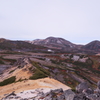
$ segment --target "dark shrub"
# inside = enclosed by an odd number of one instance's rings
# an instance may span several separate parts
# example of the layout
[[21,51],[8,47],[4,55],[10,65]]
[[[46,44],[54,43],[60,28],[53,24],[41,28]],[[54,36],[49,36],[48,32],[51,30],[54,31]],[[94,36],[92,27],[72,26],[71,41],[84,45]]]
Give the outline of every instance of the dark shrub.
[[4,80],[5,81],[0,82],[0,86],[2,86],[10,84],[14,82],[15,82],[16,78],[17,77],[13,76],[9,78]]

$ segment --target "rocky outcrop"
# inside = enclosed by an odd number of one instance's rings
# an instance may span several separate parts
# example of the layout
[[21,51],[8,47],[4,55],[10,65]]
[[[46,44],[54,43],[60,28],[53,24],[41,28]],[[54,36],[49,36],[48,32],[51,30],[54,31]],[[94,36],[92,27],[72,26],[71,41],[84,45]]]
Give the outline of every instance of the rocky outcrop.
[[73,100],[100,100],[100,91],[99,93],[100,89],[99,86],[100,88],[100,80],[97,84],[97,88],[98,89],[94,90],[88,86],[88,83],[84,82],[80,84],[76,87],[76,92],[77,92]]
[[100,41],[96,40],[94,41],[93,41],[89,43],[82,47],[82,49],[89,50],[93,50],[97,52],[100,52]]
[[[91,89],[87,83],[85,82],[79,84],[76,88],[76,92],[74,92],[70,89],[66,90],[61,89],[63,88],[52,90],[51,90],[48,92],[44,92],[43,89],[35,89],[34,91],[32,90],[25,92],[20,92],[18,95],[18,93],[16,94],[13,92],[7,95],[3,98],[1,99],[4,100],[100,100],[100,80],[97,84],[98,91]],[[94,92],[95,91],[97,92]]]
[[42,89],[37,89],[33,92],[34,91],[29,91],[28,90],[27,95],[32,95],[29,97],[27,96],[27,99],[25,95],[24,97],[22,96],[26,94],[26,92],[21,92],[19,97],[19,94],[16,94],[13,92],[9,94],[3,98],[1,99],[4,100],[73,100],[75,95],[75,93],[71,90],[70,89],[68,90],[63,91],[63,89],[60,89],[52,90],[46,93],[43,92]]
[[18,62],[15,62],[14,66],[20,66],[18,67],[22,68],[26,65],[31,63],[30,59],[27,57],[22,57],[24,58],[20,58],[16,61]]

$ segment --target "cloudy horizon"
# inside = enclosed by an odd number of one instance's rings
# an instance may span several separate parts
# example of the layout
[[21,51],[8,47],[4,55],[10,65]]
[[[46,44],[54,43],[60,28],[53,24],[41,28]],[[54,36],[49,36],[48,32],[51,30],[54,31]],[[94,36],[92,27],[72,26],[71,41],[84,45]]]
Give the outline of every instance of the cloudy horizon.
[[100,24],[100,5],[99,7],[100,1],[98,0],[73,0],[13,0],[1,0],[0,3],[0,38],[4,38],[14,40],[29,40],[40,39],[44,39],[51,36],[56,37],[60,37],[77,44],[86,44],[94,40],[100,40],[100,28],[99,30]]

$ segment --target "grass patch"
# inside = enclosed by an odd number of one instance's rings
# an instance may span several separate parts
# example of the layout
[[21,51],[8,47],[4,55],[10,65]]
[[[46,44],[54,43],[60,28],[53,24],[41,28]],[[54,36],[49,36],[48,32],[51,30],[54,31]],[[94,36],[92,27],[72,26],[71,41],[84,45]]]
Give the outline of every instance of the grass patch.
[[0,86],[4,86],[15,82],[16,78],[17,77],[13,76],[9,78],[4,80],[5,81],[0,82]]
[[40,66],[39,65],[37,62],[32,62],[33,66],[34,66],[39,70],[48,76],[50,75],[50,72],[49,71],[45,69]]
[[48,76],[41,71],[37,69],[35,69],[34,72],[35,72],[29,79],[33,80],[43,78],[47,77]]
[[37,68],[32,70],[33,74],[29,79],[33,79],[31,80],[43,78],[50,76],[50,72],[48,70],[44,69],[40,66],[39,65],[37,62],[32,62],[33,66],[35,66]]
[[18,68],[21,68],[21,66],[18,66]]

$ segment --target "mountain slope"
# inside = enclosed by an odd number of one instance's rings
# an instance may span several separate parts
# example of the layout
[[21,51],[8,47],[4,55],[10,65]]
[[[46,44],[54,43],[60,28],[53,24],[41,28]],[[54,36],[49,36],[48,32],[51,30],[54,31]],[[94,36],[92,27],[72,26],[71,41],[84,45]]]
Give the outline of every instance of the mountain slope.
[[38,46],[24,41],[13,41],[4,39],[0,39],[0,50],[6,50],[19,51],[44,51],[46,48],[42,46]]
[[14,91],[17,93],[24,92],[22,91],[37,89],[37,88],[42,89],[42,88],[46,90],[44,91],[47,91],[47,93],[49,89],[49,92],[52,88],[52,90],[57,89],[63,88],[61,89],[66,90],[71,88],[54,79],[48,78],[42,78],[44,79],[31,80],[27,80],[20,82],[14,83],[6,86],[0,87],[0,96],[3,96],[5,94],[12,93]]
[[[100,70],[100,57],[98,56],[91,56],[79,54],[63,53],[65,54],[41,54],[31,53],[31,55],[24,55],[29,57],[26,57],[20,58],[20,55],[19,58],[11,67],[6,70],[5,69],[1,75],[0,73],[0,89],[2,95],[6,93],[10,93],[10,89],[11,89],[11,93],[13,91],[17,91],[17,88],[20,93],[20,88],[22,91],[23,92],[25,88],[25,91],[29,89],[35,89],[32,87],[36,86],[40,88],[41,88],[41,86],[49,88],[49,89],[54,86],[55,87],[59,85],[54,81],[56,83],[52,83],[53,79],[57,80],[70,87],[74,90],[75,90],[75,88],[79,83],[84,82],[84,81],[89,83],[93,88],[95,87],[98,80],[100,80],[99,76]],[[45,77],[49,77],[49,78],[50,81],[48,83],[47,80],[40,81],[33,86],[32,84],[36,81],[33,80],[37,80],[43,78],[47,78]],[[7,59],[5,55],[1,58],[3,59]],[[6,89],[7,86],[10,87],[12,86],[13,88],[8,88]],[[63,87],[62,85],[59,86]],[[16,85],[19,84],[18,86]],[[3,99],[6,100],[8,99]],[[36,98],[35,100],[37,100]],[[6,58],[3,58],[4,57]],[[50,82],[51,81],[51,84]],[[25,84],[26,83],[28,84]]]
[[71,49],[76,47],[76,45],[62,38],[49,37],[45,39],[40,40],[42,39],[40,39],[32,41],[33,44],[45,46],[50,48],[61,49],[67,49],[65,50]]
[[74,44],[69,41],[66,40],[62,38],[50,37],[49,37],[45,39],[38,39],[31,41],[15,41],[4,39],[5,38],[0,38],[0,51],[4,50],[19,51],[25,51],[40,52],[46,52],[44,53],[51,52],[66,52],[81,53],[92,54],[99,53],[100,51],[100,41],[93,41],[85,45],[80,45]]
[[92,50],[98,52],[100,52],[100,41],[94,40],[96,41],[93,41],[89,43],[82,47],[83,49],[88,50]]
[[[53,89],[57,89],[61,88],[65,90],[69,89],[71,88],[58,81],[52,78],[49,78],[49,72],[48,71],[48,70],[42,68],[37,64],[39,63],[31,62],[29,58],[21,58],[19,59],[18,59],[16,63],[10,68],[8,68],[8,69],[4,71],[4,73],[0,75],[0,94],[1,98],[5,95],[3,94],[8,94],[14,91],[17,93],[22,92],[28,90],[36,89],[39,88],[43,88],[48,91],[48,90],[50,91],[51,89],[55,90]],[[44,78],[47,77],[48,77],[48,78]],[[42,78],[44,79],[39,79]]]

